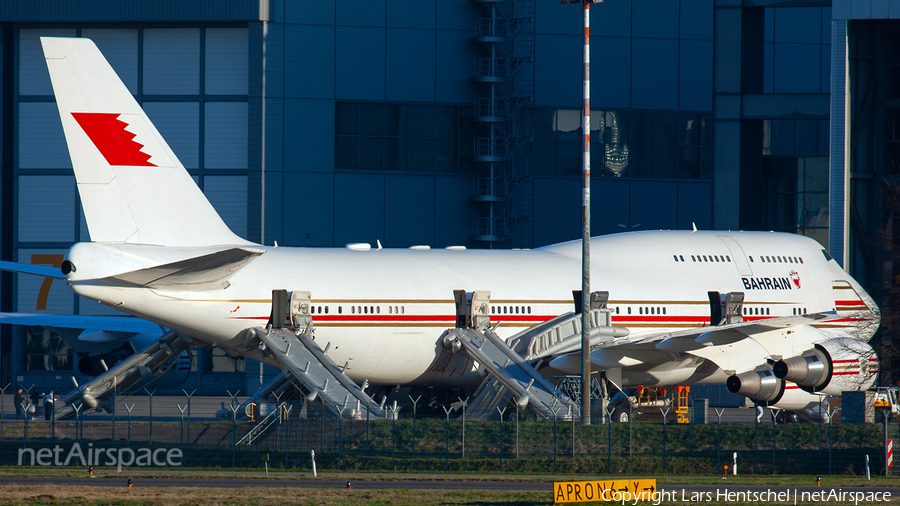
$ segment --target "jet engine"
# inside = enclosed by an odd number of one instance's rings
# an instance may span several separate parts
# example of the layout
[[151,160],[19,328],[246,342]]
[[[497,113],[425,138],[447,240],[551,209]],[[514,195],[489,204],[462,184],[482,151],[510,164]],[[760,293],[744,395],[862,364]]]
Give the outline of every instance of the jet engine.
[[785,385],[783,380],[776,377],[772,370],[767,366],[761,366],[755,370],[735,375],[731,375],[726,381],[726,387],[732,393],[745,396],[753,399],[763,405],[779,401],[783,395],[785,390]]
[[796,357],[780,360],[773,365],[773,371],[776,377],[796,383],[803,389],[809,392],[820,392],[830,395],[839,395],[842,391],[865,390],[874,384],[877,378],[878,366],[878,359],[872,347],[860,340],[849,338],[837,338],[815,344],[813,349],[807,351]]

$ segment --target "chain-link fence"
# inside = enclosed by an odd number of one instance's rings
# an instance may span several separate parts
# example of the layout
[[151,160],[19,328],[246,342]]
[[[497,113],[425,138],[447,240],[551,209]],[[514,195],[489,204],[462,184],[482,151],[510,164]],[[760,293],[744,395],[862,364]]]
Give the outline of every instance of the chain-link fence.
[[[156,414],[150,398],[141,399],[140,411],[126,400],[118,404],[116,415],[79,412],[76,418],[57,420],[0,418],[0,465],[111,465],[110,449],[178,450],[175,463],[153,462],[144,465],[178,465],[186,467],[262,468],[266,455],[269,468],[312,469],[312,451],[320,470],[409,471],[487,471],[544,473],[635,474],[732,474],[736,463],[738,474],[865,474],[867,457],[871,474],[885,474],[887,440],[900,437],[900,427],[897,423],[859,425],[820,423],[775,424],[766,416],[753,423],[665,424],[661,420],[584,426],[570,419],[540,421],[520,420],[508,409],[502,421],[464,421],[458,410],[436,418],[401,412],[399,419],[337,420],[318,403],[271,406],[276,411],[262,425],[258,419],[238,419],[230,409],[225,420],[214,419],[209,400],[193,399],[206,407],[190,415],[186,398],[156,398]],[[64,461],[77,442],[84,456]],[[102,448],[104,457],[88,462],[87,454]]]

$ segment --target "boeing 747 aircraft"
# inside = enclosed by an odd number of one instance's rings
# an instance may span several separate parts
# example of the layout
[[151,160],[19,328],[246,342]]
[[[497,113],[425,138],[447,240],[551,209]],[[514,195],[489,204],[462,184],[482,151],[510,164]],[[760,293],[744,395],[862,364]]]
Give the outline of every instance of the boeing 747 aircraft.
[[[354,414],[380,408],[361,395],[367,384],[421,384],[473,388],[490,381],[524,407],[541,403],[537,390],[553,390],[546,378],[555,374],[578,374],[577,318],[565,318],[573,306],[572,292],[580,287],[580,240],[522,251],[445,249],[385,249],[356,244],[343,248],[289,248],[254,244],[237,236],[227,227],[94,44],[83,38],[42,38],[42,42],[92,242],[73,245],[61,268],[73,292],[172,330],[140,357],[178,353],[191,343],[201,343],[278,366],[311,397],[332,395]],[[591,240],[592,284],[610,295],[597,306],[591,364],[614,387],[726,383],[732,391],[774,405],[802,407],[821,394],[868,388],[877,379],[878,359],[867,342],[878,328],[880,312],[870,297],[816,241],[799,235],[765,232],[645,231],[598,237]],[[110,370],[99,382],[146,374],[147,362],[132,362]],[[93,404],[104,389],[93,383],[65,401]]]

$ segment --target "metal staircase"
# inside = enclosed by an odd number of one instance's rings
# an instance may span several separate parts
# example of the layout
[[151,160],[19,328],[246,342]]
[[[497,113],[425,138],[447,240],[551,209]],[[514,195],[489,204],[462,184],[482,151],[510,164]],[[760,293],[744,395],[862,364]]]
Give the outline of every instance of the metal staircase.
[[534,0],[475,0],[483,7],[486,17],[477,20],[475,41],[480,44],[482,55],[474,61],[474,80],[482,85],[483,96],[475,100],[475,121],[480,126],[481,136],[475,139],[475,159],[483,176],[476,179],[473,186],[473,199],[482,205],[483,215],[474,219],[472,239],[490,245],[530,247],[530,236],[518,238],[519,242],[514,244],[513,233],[518,225],[531,219],[530,198],[517,197],[517,191],[531,176],[531,160],[523,149],[531,140],[531,120],[522,117],[521,111],[533,104],[533,80],[521,71],[533,60],[534,48],[533,37],[524,30],[533,20]]
[[283,402],[278,404],[275,410],[269,413],[262,419],[235,444],[240,445],[245,445],[250,446],[263,435],[273,426],[279,423],[289,415],[291,407],[289,403]]
[[[578,411],[571,398],[538,372],[543,358],[559,353],[576,350],[581,346],[580,315],[569,313],[525,330],[505,341],[497,336],[490,324],[489,291],[466,292],[459,290],[454,292],[457,311],[457,327],[447,331],[443,339],[444,345],[455,353],[463,353],[476,362],[485,379],[476,391],[467,410],[467,416],[477,419],[494,419],[500,414],[497,409],[515,401],[520,411],[543,419],[559,416],[560,411],[566,416],[579,416]],[[609,312],[604,306],[591,311],[591,345],[596,346],[606,341],[627,336],[628,329],[611,326]]]
[[[307,394],[307,400],[312,401],[319,397],[326,406],[338,416],[345,418],[385,417],[388,412],[363,391],[365,387],[361,387],[342,372],[345,367],[338,367],[327,355],[330,343],[323,349],[311,338],[313,328],[310,310],[310,292],[296,291],[290,292],[290,299],[286,290],[273,290],[272,316],[266,328],[249,329],[245,341],[248,348],[258,348],[280,365],[285,374]],[[287,326],[283,325],[286,320],[291,323]]]
[[72,416],[83,406],[100,411],[104,409],[111,413],[113,408],[113,390],[123,391],[146,379],[161,375],[172,361],[188,350],[192,342],[192,338],[181,336],[173,331],[169,331],[156,342],[147,346],[83,385],[76,385],[76,389],[70,392],[53,404],[56,420]]

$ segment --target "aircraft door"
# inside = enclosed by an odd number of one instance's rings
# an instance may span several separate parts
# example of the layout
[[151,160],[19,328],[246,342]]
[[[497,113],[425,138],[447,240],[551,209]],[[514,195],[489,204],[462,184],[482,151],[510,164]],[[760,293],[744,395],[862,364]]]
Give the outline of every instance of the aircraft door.
[[753,274],[747,258],[741,247],[733,237],[725,235],[719,235],[718,237],[726,246],[730,252],[735,265],[742,276],[752,276]]

